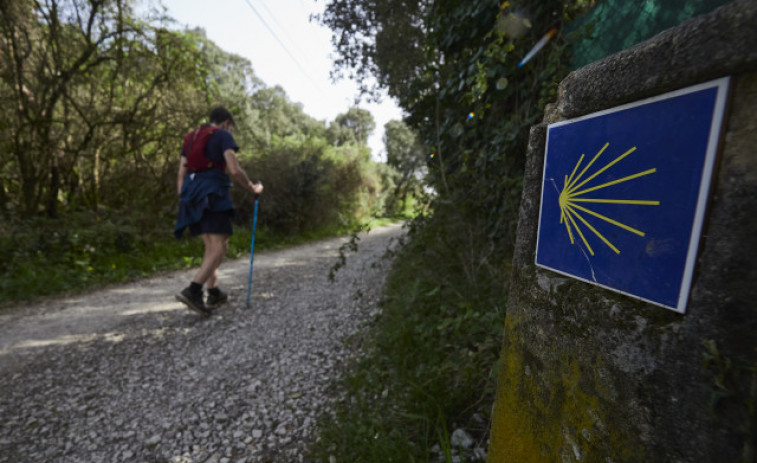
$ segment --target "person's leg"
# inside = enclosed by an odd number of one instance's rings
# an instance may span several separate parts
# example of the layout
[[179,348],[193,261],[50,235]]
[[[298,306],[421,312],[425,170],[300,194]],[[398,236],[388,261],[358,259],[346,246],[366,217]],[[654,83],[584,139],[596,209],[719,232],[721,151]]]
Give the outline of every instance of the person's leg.
[[[208,290],[208,295],[206,305],[210,308],[216,308],[228,300],[228,295],[218,287],[218,267],[217,267],[206,281],[205,285]],[[228,236],[226,236],[223,245],[224,249],[228,250]],[[224,257],[226,252],[224,251]],[[219,261],[219,267],[221,262]]]
[[221,263],[226,253],[228,245],[228,236],[216,234],[202,234],[203,241],[205,246],[205,250],[202,263],[192,282],[202,285],[204,284],[209,288],[217,287],[217,270]]
[[[224,235],[203,233],[202,236],[205,248],[202,264],[189,286],[180,293],[176,295],[176,299],[186,304],[190,309],[207,316],[212,313],[203,301],[202,285],[207,283],[217,285],[216,271],[222,260],[226,252],[228,236]],[[214,305],[218,304],[214,300]]]
[[209,290],[218,286],[218,266],[206,281],[205,283],[205,287]]
[[[208,307],[215,307],[227,300],[227,295],[218,289],[217,271],[227,251],[228,239],[232,232],[231,214],[227,211],[216,212],[208,210],[204,214],[200,222],[190,225],[190,231],[194,236],[201,235],[204,243],[204,253],[202,263],[189,286],[176,295],[177,299],[186,304],[192,310],[209,316],[212,312]],[[207,286],[209,293],[207,303],[203,299],[203,285]]]
[[205,282],[205,287],[210,290],[218,287],[218,269],[223,258],[228,249],[229,236],[224,236],[224,244],[223,242],[224,252],[221,261],[219,261],[218,265],[210,276]]

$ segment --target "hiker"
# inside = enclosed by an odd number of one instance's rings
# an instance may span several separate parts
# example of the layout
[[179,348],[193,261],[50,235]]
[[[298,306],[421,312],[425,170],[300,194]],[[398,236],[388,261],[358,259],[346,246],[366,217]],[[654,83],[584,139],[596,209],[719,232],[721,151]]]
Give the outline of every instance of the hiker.
[[[174,233],[178,240],[187,226],[192,236],[202,235],[204,246],[204,254],[201,266],[189,286],[176,295],[176,299],[187,305],[190,309],[207,316],[212,314],[212,310],[228,300],[228,295],[218,287],[218,269],[226,252],[229,237],[232,233],[232,220],[234,216],[234,208],[230,194],[231,178],[257,196],[263,192],[263,185],[259,182],[252,182],[238,164],[236,153],[239,149],[232,135],[234,124],[233,116],[226,108],[219,106],[210,111],[210,122],[185,135],[178,172],[177,187],[180,198],[178,217]],[[208,289],[207,302],[203,302],[203,285]]]

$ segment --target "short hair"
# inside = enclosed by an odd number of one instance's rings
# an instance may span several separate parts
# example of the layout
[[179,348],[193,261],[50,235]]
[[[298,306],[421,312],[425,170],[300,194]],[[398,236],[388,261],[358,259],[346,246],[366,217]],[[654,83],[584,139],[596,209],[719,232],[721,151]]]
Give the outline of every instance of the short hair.
[[211,110],[209,117],[211,123],[219,124],[229,120],[232,125],[236,125],[232,116],[229,110],[222,106],[217,106]]

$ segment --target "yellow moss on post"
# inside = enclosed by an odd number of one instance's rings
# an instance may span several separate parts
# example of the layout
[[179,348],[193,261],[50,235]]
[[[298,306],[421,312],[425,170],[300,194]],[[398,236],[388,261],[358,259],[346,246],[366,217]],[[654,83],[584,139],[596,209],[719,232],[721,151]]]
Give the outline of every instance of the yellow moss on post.
[[509,315],[506,324],[506,340],[501,359],[488,458],[488,463],[574,462],[606,462],[608,457],[615,461],[643,461],[643,449],[635,441],[638,436],[630,436],[606,415],[612,404],[612,395],[600,376],[603,367],[599,354],[591,365],[586,361],[560,354],[548,359],[541,357],[537,363],[542,363],[540,368],[527,362],[528,355],[527,347],[520,338],[518,331]]
[[520,402],[527,391],[531,391],[535,388],[533,382],[524,375],[523,358],[511,349],[509,352],[503,352],[497,393],[491,430],[491,441],[487,459],[488,463],[497,462],[512,462],[535,463],[545,461],[538,444],[537,431],[534,418]]

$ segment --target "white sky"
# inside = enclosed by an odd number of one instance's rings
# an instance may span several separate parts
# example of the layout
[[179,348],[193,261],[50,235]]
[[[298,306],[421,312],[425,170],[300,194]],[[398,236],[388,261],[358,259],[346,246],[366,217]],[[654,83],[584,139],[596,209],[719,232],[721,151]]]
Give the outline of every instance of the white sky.
[[[358,89],[352,81],[342,80],[334,84],[329,77],[332,66],[331,30],[309,20],[311,14],[320,13],[325,6],[325,0],[220,0],[213,2],[206,0],[161,0],[168,10],[167,14],[178,21],[177,28],[186,25],[192,27],[199,26],[205,30],[208,38],[224,50],[245,57],[251,62],[254,73],[269,87],[280,85],[291,101],[303,104],[305,113],[319,120],[332,121],[338,115],[346,112],[353,104]],[[393,119],[402,119],[401,110],[387,96],[381,104],[362,103],[358,106],[371,112],[376,122],[376,129],[369,141],[374,160],[385,160],[384,145],[382,140],[384,124]],[[254,10],[262,17],[268,27],[263,23]]]

